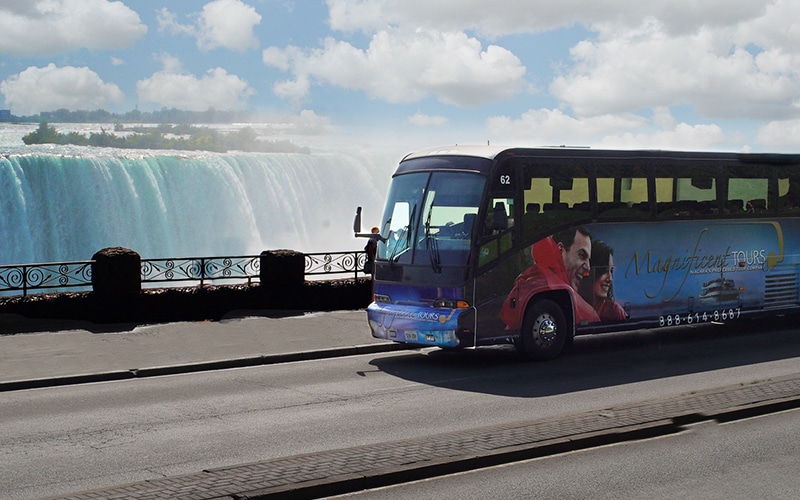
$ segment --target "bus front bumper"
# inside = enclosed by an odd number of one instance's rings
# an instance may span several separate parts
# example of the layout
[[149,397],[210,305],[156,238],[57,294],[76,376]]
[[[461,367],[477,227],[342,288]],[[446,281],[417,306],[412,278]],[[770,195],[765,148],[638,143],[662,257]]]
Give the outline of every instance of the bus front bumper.
[[367,309],[369,324],[373,337],[399,342],[428,346],[451,348],[464,347],[467,343],[463,341],[468,337],[471,345],[472,337],[472,331],[459,327],[460,319],[468,313],[472,313],[472,309],[451,309],[409,305],[381,304],[373,302]]

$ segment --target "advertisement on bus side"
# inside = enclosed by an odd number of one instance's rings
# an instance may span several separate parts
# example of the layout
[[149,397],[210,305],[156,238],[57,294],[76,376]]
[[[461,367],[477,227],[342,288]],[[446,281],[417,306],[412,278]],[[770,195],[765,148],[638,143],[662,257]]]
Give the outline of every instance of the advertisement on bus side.
[[568,289],[572,295],[577,324],[600,323],[659,318],[666,325],[718,320],[738,317],[742,310],[763,308],[765,301],[765,281],[770,274],[783,273],[793,276],[794,289],[789,300],[797,303],[797,255],[786,251],[800,246],[800,228],[795,220],[752,220],[692,221],[632,224],[598,223],[570,229],[542,240],[525,250],[531,252],[535,264],[520,272],[499,315],[510,329],[519,329],[524,311],[515,305],[525,303],[537,293],[552,288]]

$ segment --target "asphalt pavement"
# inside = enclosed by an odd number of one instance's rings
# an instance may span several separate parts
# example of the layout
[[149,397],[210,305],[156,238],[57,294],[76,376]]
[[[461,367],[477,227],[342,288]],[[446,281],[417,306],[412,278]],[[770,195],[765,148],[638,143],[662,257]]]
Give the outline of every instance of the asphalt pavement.
[[[179,498],[196,499],[317,498],[606,444],[680,432],[683,425],[710,420],[727,420],[800,407],[800,373],[790,376],[655,399],[608,408],[599,408],[542,420],[531,420],[421,438],[287,457],[111,487],[56,497],[80,500],[104,498],[127,499]],[[399,350],[407,347],[370,337],[365,311],[342,311],[322,313],[252,312],[231,315],[218,322],[194,322],[148,325],[102,325],[31,320],[0,314],[0,393],[62,385],[162,375]]]

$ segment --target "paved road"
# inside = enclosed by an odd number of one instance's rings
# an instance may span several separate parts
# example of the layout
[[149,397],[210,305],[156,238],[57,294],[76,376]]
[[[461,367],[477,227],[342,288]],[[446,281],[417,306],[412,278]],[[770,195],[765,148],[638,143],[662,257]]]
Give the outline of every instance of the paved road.
[[[800,404],[800,373],[769,379],[660,398],[544,419],[523,421],[428,437],[270,460],[253,464],[222,468],[71,495],[64,498],[230,498],[234,495],[243,498],[311,498],[517,460],[645,437],[673,433],[688,423],[795,408]],[[339,355],[399,348],[370,337],[361,311],[344,311],[332,313],[275,317],[233,316],[220,323],[191,323],[98,329],[92,325],[58,325],[50,330],[47,325],[36,325],[34,332],[0,337],[0,392],[112,378],[126,378]],[[23,331],[18,318],[2,317],[0,327],[7,331]]]
[[800,435],[800,409],[725,423],[709,422],[686,426],[682,432],[668,436],[596,448],[541,458],[344,495],[336,499],[363,500],[414,500],[424,498],[448,498],[498,500],[530,498],[545,499],[742,499],[796,499],[800,490],[800,477],[797,473],[800,454],[800,441],[786,437]]

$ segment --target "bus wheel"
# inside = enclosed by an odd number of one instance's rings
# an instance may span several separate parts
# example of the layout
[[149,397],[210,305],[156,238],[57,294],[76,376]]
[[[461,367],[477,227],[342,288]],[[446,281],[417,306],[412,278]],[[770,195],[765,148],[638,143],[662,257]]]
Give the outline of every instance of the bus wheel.
[[558,357],[564,348],[569,334],[566,320],[563,311],[555,302],[548,300],[541,300],[529,307],[525,314],[520,340],[517,345],[521,353],[525,356],[535,361],[549,360]]

